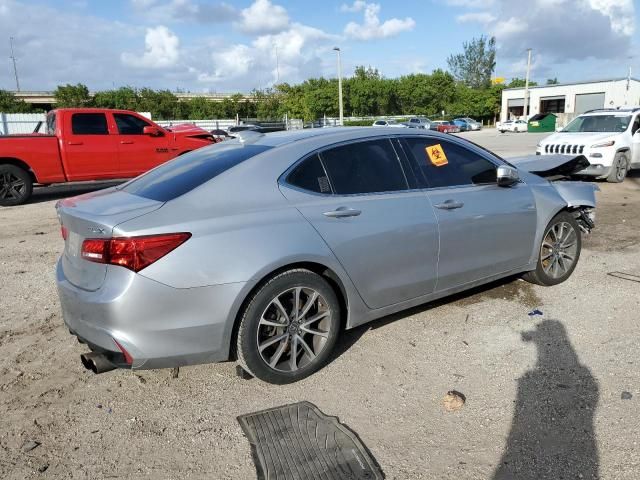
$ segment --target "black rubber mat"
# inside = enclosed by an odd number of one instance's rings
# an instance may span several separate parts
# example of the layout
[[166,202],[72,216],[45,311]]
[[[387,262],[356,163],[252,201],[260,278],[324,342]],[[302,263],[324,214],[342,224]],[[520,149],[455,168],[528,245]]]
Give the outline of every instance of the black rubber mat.
[[347,480],[366,480],[383,479],[384,475],[379,465],[355,432],[339,422],[336,417],[327,416],[314,405],[308,402],[300,402],[240,416],[237,418],[251,445],[252,453],[259,480],[309,480],[313,479],[324,480],[342,479]]

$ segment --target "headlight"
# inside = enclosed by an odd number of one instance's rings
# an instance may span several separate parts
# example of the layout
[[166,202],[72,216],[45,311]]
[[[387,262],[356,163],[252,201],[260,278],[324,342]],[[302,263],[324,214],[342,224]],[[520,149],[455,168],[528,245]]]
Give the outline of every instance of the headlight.
[[615,140],[611,140],[609,141],[592,145],[591,146],[590,148],[596,148],[609,147],[614,145],[615,144]]

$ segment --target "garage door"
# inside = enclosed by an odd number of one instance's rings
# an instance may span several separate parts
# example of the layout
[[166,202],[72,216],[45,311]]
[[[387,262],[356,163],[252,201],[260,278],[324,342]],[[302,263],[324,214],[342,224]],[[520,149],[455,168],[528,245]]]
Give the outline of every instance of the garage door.
[[600,93],[582,94],[577,94],[575,102],[575,113],[583,113],[589,110],[598,109],[604,108],[605,100],[605,92]]

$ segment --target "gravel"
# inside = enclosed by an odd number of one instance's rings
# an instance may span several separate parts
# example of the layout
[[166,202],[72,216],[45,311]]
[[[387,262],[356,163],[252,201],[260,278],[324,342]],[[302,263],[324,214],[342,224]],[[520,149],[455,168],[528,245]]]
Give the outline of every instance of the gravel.
[[[575,478],[640,479],[639,407],[640,371],[638,367],[640,284],[607,275],[612,270],[640,276],[640,174],[619,185],[600,183],[597,229],[584,241],[582,259],[569,282],[547,289],[512,278],[385,318],[343,334],[335,359],[321,371],[296,385],[276,386],[237,377],[234,363],[187,367],[174,376],[171,370],[117,371],[95,376],[82,367],[78,356],[86,350],[64,329],[55,288],[54,265],[63,245],[53,206],[57,199],[93,188],[68,186],[36,193],[33,204],[0,209],[0,360],[0,479],[49,478],[196,478],[241,479],[256,478],[249,447],[235,416],[307,399],[357,432],[390,479]],[[524,134],[500,134],[487,130],[466,136],[509,156],[530,152],[540,136]],[[464,407],[453,413],[443,409],[443,398],[449,391],[464,392]],[[40,446],[26,452],[24,446],[35,438]],[[544,315],[528,316],[536,308]]]

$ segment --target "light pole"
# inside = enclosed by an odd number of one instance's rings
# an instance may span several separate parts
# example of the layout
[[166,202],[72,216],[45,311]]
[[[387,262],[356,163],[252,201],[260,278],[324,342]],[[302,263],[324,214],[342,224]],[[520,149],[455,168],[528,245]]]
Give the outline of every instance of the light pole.
[[524,121],[528,121],[529,97],[529,81],[531,61],[531,54],[532,48],[527,49],[528,55],[528,59],[526,75],[525,84],[524,112]]
[[13,44],[13,37],[10,37],[10,46],[11,54],[10,58],[12,59],[15,79],[17,91],[20,92],[20,87],[17,69],[16,65],[16,61],[14,53]]
[[343,124],[343,104],[342,81],[342,72],[341,55],[341,51],[339,47],[334,47],[333,50],[337,51],[338,73],[338,84],[339,106],[339,123],[341,127]]

